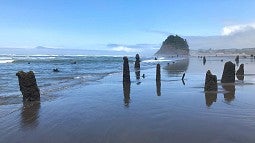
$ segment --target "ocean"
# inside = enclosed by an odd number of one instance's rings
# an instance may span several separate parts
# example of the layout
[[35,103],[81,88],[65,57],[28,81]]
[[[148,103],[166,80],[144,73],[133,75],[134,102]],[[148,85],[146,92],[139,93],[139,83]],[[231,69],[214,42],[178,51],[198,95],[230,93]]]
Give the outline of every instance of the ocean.
[[[38,86],[42,95],[42,101],[47,100],[56,96],[58,91],[66,90],[71,87],[78,85],[84,85],[92,83],[112,74],[120,73],[122,72],[123,56],[97,56],[75,55],[68,56],[48,55],[2,55],[0,58],[0,100],[0,105],[12,104],[19,103],[22,97],[20,90],[19,91],[18,79],[16,75],[17,72],[22,70],[26,72],[30,71],[34,72],[36,77]],[[147,58],[144,58],[142,63],[143,63],[142,69],[153,68],[156,62],[170,62],[175,59],[170,60],[160,59],[156,61],[151,57]],[[135,57],[129,57],[130,66],[130,70],[134,72],[134,68]],[[60,72],[54,72],[53,69],[58,69]]]

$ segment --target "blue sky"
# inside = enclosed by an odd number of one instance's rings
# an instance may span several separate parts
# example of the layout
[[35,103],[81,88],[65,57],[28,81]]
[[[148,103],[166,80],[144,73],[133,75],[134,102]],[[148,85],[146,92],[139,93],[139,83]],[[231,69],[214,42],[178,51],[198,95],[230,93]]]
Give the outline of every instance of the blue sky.
[[70,48],[98,49],[107,47],[108,44],[121,44],[125,45],[146,44],[159,44],[165,39],[168,34],[177,34],[183,36],[206,36],[221,35],[223,28],[227,26],[251,24],[255,22],[255,0],[213,0],[209,1],[201,0],[128,0],[74,0],[0,0],[0,47],[34,47],[40,45],[49,47]]

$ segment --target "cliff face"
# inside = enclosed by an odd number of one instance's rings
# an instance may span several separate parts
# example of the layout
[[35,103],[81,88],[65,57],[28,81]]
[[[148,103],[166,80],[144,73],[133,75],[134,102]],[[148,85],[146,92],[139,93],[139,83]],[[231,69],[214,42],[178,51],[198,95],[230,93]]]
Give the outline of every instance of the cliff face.
[[166,40],[163,42],[161,47],[155,54],[155,55],[159,56],[163,56],[180,55],[189,55],[189,47],[187,43],[186,39],[184,39],[178,36],[179,35],[173,36],[175,35],[171,35],[169,36],[168,36]]

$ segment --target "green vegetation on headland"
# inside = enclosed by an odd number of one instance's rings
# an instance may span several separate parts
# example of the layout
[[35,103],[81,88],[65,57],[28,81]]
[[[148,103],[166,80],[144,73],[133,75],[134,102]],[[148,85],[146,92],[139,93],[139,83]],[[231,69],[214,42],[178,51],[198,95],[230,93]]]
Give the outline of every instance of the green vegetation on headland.
[[189,47],[187,42],[186,39],[184,39],[177,35],[173,36],[175,35],[171,35],[169,36],[168,36],[166,40],[163,42],[161,48],[154,54],[156,55],[163,56],[180,55],[189,55]]
[[248,48],[236,49],[232,48],[230,49],[203,49],[195,50],[191,50],[190,53],[191,56],[204,55],[209,55],[216,56],[214,55],[221,56],[227,56],[244,55],[248,56],[253,55],[255,55],[255,48]]

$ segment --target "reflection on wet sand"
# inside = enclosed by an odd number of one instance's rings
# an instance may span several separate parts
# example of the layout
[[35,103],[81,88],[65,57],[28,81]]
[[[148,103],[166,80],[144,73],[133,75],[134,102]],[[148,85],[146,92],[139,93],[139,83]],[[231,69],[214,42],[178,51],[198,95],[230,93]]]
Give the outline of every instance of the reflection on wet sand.
[[213,103],[214,102],[216,102],[217,98],[217,92],[205,92],[205,98],[206,104],[209,108]]
[[123,87],[124,101],[124,105],[127,107],[129,107],[130,99],[130,87],[131,83],[127,82],[123,82]]
[[38,126],[39,122],[38,118],[39,118],[40,103],[39,101],[35,101],[33,102],[23,102],[23,107],[21,113],[21,127],[24,128],[34,128]]
[[135,84],[140,85],[141,84],[140,77],[140,70],[137,70],[135,71],[137,83]]
[[176,75],[183,74],[184,71],[185,73],[188,68],[189,64],[189,59],[187,58],[188,59],[179,60],[175,63],[171,64],[169,64],[163,68],[167,71],[167,72],[169,75],[178,74]]
[[157,96],[161,96],[161,81],[159,80],[160,81],[156,81],[156,86]]
[[234,100],[235,98],[235,84],[234,83],[231,83],[227,84],[223,84],[222,86],[225,91],[226,89],[226,92],[224,94],[224,98],[226,102],[230,102]]

